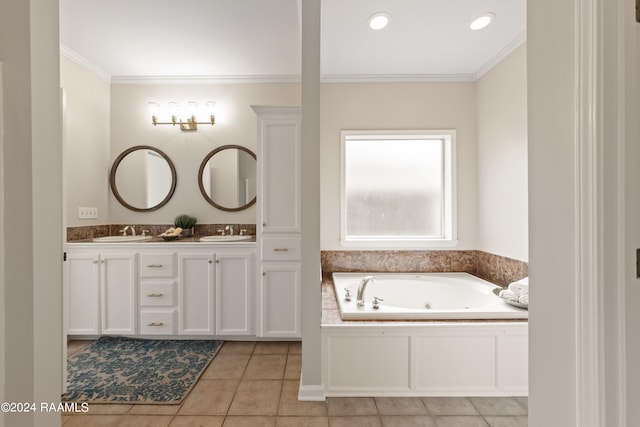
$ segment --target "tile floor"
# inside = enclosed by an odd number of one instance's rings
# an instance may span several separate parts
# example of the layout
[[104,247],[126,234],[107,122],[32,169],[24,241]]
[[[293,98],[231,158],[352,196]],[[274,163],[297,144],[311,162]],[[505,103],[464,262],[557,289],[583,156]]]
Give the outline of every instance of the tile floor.
[[[301,347],[299,342],[226,342],[181,405],[123,405],[117,404],[89,405],[89,414],[66,414],[62,419],[64,427],[138,426],[143,427],[170,426],[199,427],[377,427],[527,427],[527,398],[493,397],[452,397],[397,398],[389,397],[361,398],[328,398],[326,402],[299,402],[297,396],[301,364]],[[75,341],[69,344],[69,354],[78,350],[87,343]]]

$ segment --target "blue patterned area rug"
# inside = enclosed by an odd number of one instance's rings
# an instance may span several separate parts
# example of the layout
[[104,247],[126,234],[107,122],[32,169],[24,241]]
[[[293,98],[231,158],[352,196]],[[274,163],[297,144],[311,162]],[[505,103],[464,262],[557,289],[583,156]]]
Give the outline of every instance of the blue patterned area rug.
[[223,342],[203,340],[153,340],[107,337],[99,340],[69,357],[67,361],[67,392],[62,395],[62,401],[98,403],[160,404],[180,404],[215,355]]

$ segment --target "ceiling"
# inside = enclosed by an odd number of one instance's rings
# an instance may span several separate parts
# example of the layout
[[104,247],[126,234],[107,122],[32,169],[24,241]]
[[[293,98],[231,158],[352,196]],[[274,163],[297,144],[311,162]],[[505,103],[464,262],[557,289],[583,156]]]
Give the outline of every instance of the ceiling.
[[[190,78],[278,81],[297,81],[300,76],[300,0],[184,0],[180,2],[165,0],[60,0],[60,36],[62,53],[113,81],[123,80]],[[526,39],[526,0],[322,0],[321,74],[323,81],[474,80]],[[472,17],[492,11],[497,18],[487,29],[472,31],[468,27]],[[367,19],[380,10],[391,15],[389,27],[375,32],[368,27]]]

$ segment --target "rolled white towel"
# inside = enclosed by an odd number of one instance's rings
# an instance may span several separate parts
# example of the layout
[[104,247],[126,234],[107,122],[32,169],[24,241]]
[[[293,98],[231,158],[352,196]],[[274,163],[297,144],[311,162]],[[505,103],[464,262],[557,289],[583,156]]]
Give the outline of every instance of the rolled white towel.
[[504,289],[499,292],[499,296],[504,299],[515,302],[518,302],[518,296],[512,291],[508,289]]
[[518,302],[521,304],[528,305],[529,303],[529,296],[528,294],[524,294],[519,297]]
[[508,289],[515,293],[518,297],[529,294],[528,293],[529,284],[528,281],[528,277],[525,277],[525,278],[509,284]]

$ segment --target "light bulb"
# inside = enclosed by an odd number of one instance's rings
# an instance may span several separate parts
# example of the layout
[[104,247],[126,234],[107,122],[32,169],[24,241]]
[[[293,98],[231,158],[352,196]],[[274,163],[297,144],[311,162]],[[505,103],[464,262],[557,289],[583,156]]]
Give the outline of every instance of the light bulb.
[[148,102],[148,110],[151,115],[153,115],[157,116],[159,114],[157,114],[159,110],[160,105],[156,102]]
[[194,101],[190,101],[187,103],[188,107],[188,114],[191,116],[196,116],[197,114],[198,107],[198,103]]

